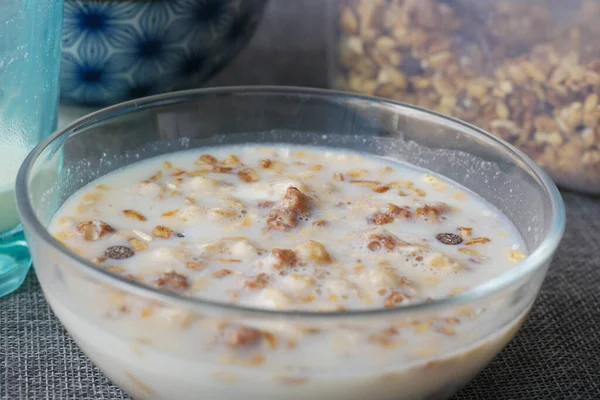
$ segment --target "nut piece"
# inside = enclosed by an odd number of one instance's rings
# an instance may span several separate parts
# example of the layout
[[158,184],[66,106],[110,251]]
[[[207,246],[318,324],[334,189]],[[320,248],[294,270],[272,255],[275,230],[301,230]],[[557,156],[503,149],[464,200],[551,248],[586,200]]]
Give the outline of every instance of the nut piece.
[[351,177],[354,178],[360,177],[369,173],[369,171],[365,169],[356,169],[354,170],[348,171],[346,174]]
[[275,204],[275,202],[271,201],[262,201],[257,204],[259,208],[272,208]]
[[369,188],[373,188],[381,184],[380,183],[379,181],[359,180],[351,180],[350,183],[357,186]]
[[210,171],[206,170],[194,170],[187,173],[188,178],[189,177],[197,177],[202,176],[208,173]]
[[236,155],[232,154],[229,155],[229,156],[222,161],[222,165],[226,165],[241,166],[243,165],[241,161]]
[[165,217],[169,217],[177,215],[179,211],[179,209],[175,209],[173,210],[172,210],[162,213],[161,216]]
[[228,269],[220,269],[212,274],[213,277],[217,278],[221,278],[232,274],[234,272]]
[[489,238],[482,237],[478,237],[469,240],[465,242],[465,245],[469,246],[476,245],[485,244],[491,241],[490,240]]
[[417,196],[422,197],[426,196],[426,192],[418,188],[414,187],[410,187],[406,189],[409,193],[410,193]]
[[103,256],[99,257],[97,257],[91,260],[93,264],[99,265],[106,261],[107,259],[107,257]]
[[218,162],[218,160],[213,156],[208,154],[204,154],[200,156],[199,161],[204,164],[212,165],[216,165]]
[[123,267],[112,265],[108,265],[110,266],[105,266],[104,269],[110,272],[117,273],[121,273],[125,272],[125,269]]
[[287,190],[283,200],[283,207],[290,210],[297,212],[304,212],[308,211],[309,207],[309,198],[296,187],[290,186]]
[[237,176],[238,174],[239,179],[247,183],[255,182],[259,180],[259,176],[253,169],[247,168],[242,170],[238,171]]
[[141,221],[146,221],[147,219],[145,216],[138,212],[134,210],[123,210],[123,214],[127,217],[133,219],[135,219]]
[[310,240],[296,247],[296,251],[299,257],[321,265],[331,263],[331,258],[325,247],[322,243],[316,241]]
[[279,289],[269,287],[262,290],[262,298],[271,308],[276,309],[282,309],[286,308],[290,305],[291,301],[290,297],[283,291]]
[[454,261],[447,256],[442,253],[434,252],[429,254],[425,257],[425,261],[428,265],[432,267],[437,268],[451,267],[457,265]]
[[245,347],[249,347],[254,346],[259,344],[263,338],[262,332],[254,328],[239,326],[232,330],[230,334],[225,337],[224,343],[229,346],[234,348]]
[[89,241],[95,241],[103,236],[116,231],[111,226],[104,222],[99,220],[93,220],[91,221],[83,222],[76,226],[76,231],[83,236],[84,240]]
[[132,248],[136,251],[140,251],[144,250],[148,248],[148,244],[144,241],[137,238],[130,238],[128,241]]
[[425,221],[431,221],[435,222],[440,216],[447,213],[450,209],[448,205],[444,203],[436,203],[430,205],[426,204],[421,207],[418,207],[415,211],[415,215],[422,217]]
[[205,266],[204,263],[194,262],[187,262],[186,264],[186,268],[188,269],[195,270],[199,270],[201,269]]
[[389,213],[397,217],[402,217],[400,218],[408,219],[412,218],[412,213],[408,207],[400,207],[394,204],[390,203],[388,203],[387,207]]
[[461,243],[462,243],[463,239],[459,235],[451,233],[441,233],[436,235],[436,239],[443,244],[450,245],[457,245]]
[[297,264],[297,255],[293,250],[285,249],[274,248],[271,252],[271,256],[273,261],[272,266],[276,269],[281,269],[286,266],[293,267]]
[[388,307],[393,307],[399,304],[404,300],[405,296],[401,293],[397,291],[394,291],[387,296],[384,302],[384,306],[390,308]]
[[166,271],[156,280],[155,285],[160,288],[164,288],[170,290],[181,290],[189,288],[189,284],[186,276],[180,274],[173,271]]
[[400,240],[383,228],[382,230],[374,233],[367,233],[361,237],[361,242],[365,243],[366,247],[369,251],[376,252],[383,248],[387,251],[394,251],[397,247],[402,246],[406,246],[409,244]]
[[262,273],[254,277],[247,279],[244,285],[246,287],[247,287],[252,290],[259,290],[264,288],[268,285],[269,281],[269,277],[264,273]]
[[112,259],[124,259],[132,257],[135,253],[134,250],[126,246],[111,246],[105,250],[105,256]]
[[369,223],[373,223],[377,225],[382,225],[389,224],[394,222],[394,218],[391,214],[380,212],[378,212],[374,214],[372,218],[367,219]]
[[390,190],[390,186],[384,185],[383,186],[379,186],[372,189],[374,193],[385,193]]
[[160,226],[156,226],[153,230],[152,233],[155,237],[166,238],[170,238],[173,233],[173,232],[170,228],[163,226],[158,225]]
[[456,334],[456,330],[448,326],[442,326],[438,331],[443,334],[449,336],[453,336]]
[[262,333],[265,341],[272,350],[274,350],[277,348],[278,340],[276,335],[270,332],[263,331]]
[[523,253],[519,251],[511,251],[509,255],[510,260],[513,262],[517,263],[521,261],[526,258],[526,255]]
[[427,220],[428,219],[437,219],[439,216],[439,211],[435,208],[428,205],[426,205],[422,207],[418,207],[415,212],[416,215],[421,217]]
[[456,229],[459,231],[460,235],[463,239],[467,239],[467,238],[471,237],[473,229],[468,227],[460,227]]
[[285,209],[283,210],[275,210],[271,211],[267,217],[266,225],[268,229],[283,231],[287,231],[296,226],[297,224],[296,218],[296,214],[289,210]]
[[462,247],[464,248],[459,248],[458,251],[464,254],[470,255],[473,256],[480,256],[481,254],[475,250],[474,250],[470,248]]
[[235,217],[238,215],[238,211],[228,208],[224,208],[216,207],[207,210],[207,214],[210,219],[214,221],[221,221],[230,219]]
[[163,172],[161,171],[159,171],[153,175],[149,178],[149,180],[154,181],[161,179],[162,175],[163,177]]
[[339,173],[334,173],[333,179],[335,180],[333,181],[344,181],[345,179],[343,174]]
[[218,173],[223,173],[225,174],[230,173],[234,170],[233,169],[232,167],[225,167],[217,166],[213,166],[211,172]]

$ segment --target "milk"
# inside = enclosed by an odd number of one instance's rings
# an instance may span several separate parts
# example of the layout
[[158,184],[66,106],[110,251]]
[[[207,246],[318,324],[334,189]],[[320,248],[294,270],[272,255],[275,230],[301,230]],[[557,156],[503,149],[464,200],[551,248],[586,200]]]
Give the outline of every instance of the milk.
[[[416,167],[363,154],[293,146],[226,146],[171,154],[140,162],[95,180],[69,198],[55,215],[49,229],[64,245],[101,268],[147,286],[193,298],[267,310],[337,312],[400,307],[448,297],[499,276],[526,257],[525,243],[508,219],[477,195],[442,177]],[[111,378],[139,399],[192,399],[204,392],[209,399],[239,398],[243,393],[257,398],[412,399],[451,394],[494,356],[516,332],[527,310],[511,315],[503,298],[471,307],[450,308],[438,314],[374,319],[303,324],[290,318],[253,319],[204,314],[175,306],[160,305],[83,280],[57,260],[57,274],[67,283],[68,293],[45,286],[46,297],[75,340]],[[287,227],[268,223],[281,210],[297,218]],[[295,253],[292,261],[281,262],[281,249]],[[492,334],[483,333],[498,323]]]
[[16,175],[21,164],[24,159],[29,152],[31,147],[26,141],[27,134],[21,124],[17,124],[7,118],[3,119],[2,110],[0,110],[0,233],[14,228],[19,223],[19,219],[16,208],[15,189],[15,183]]

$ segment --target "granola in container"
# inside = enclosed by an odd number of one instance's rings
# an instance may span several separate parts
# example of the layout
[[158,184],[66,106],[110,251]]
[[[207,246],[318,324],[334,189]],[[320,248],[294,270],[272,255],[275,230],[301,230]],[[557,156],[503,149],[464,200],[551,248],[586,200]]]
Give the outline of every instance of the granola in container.
[[596,22],[600,16],[600,1],[594,0],[532,0],[528,1],[496,0],[341,0],[335,3],[335,40],[331,51],[332,83],[336,88],[393,99],[427,108],[465,120],[517,146],[536,161],[563,187],[589,192],[600,192],[599,105],[600,83],[600,29]]

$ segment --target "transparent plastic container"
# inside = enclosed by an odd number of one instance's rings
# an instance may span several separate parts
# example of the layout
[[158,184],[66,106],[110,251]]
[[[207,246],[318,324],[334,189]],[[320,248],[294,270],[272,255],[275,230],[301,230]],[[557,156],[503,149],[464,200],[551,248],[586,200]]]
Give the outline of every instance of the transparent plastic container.
[[519,147],[548,172],[561,187],[600,194],[600,129],[597,124],[600,117],[600,14],[600,0],[339,0],[331,3],[334,21],[329,53],[332,85],[336,88],[389,98],[434,110],[469,122]]

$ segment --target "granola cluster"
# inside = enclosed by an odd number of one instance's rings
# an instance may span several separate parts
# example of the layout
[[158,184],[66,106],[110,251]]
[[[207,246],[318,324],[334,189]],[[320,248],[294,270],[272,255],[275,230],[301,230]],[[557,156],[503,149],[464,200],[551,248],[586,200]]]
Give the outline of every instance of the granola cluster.
[[[478,220],[481,203],[441,178],[355,155],[265,148],[249,149],[240,152],[204,154],[182,162],[178,160],[158,162],[155,167],[141,171],[140,180],[101,183],[78,197],[72,215],[58,217],[56,237],[79,254],[88,256],[99,267],[160,289],[192,296],[211,296],[218,300],[275,309],[305,309],[323,311],[341,311],[354,308],[391,307],[452,295],[457,287],[453,274],[469,275],[498,254],[498,240]],[[500,259],[512,264],[525,257],[518,249],[505,246]]]
[[339,2],[337,59],[339,76],[334,84],[339,88],[393,99],[414,104],[460,118],[484,129],[521,148],[549,173],[560,185],[586,191],[596,191],[600,180],[600,127],[598,123],[600,116],[600,29],[596,26],[600,13],[600,3],[593,0],[574,0],[565,8],[563,2],[502,0],[481,2],[471,0],[343,0]]

